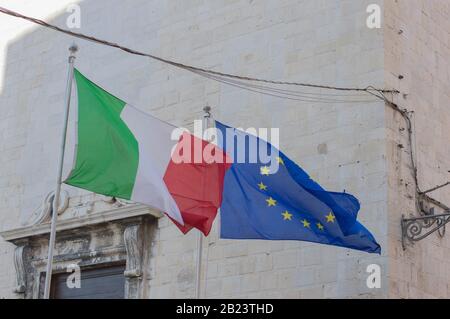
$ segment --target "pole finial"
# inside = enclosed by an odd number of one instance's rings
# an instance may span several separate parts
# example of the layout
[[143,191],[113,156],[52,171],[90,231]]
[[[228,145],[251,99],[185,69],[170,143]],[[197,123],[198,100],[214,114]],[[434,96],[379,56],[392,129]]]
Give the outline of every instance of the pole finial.
[[75,59],[75,55],[78,50],[78,47],[74,42],[69,48],[70,53],[69,58],[69,63],[73,63],[74,59]]
[[71,54],[75,54],[78,50],[78,45],[77,47],[76,43],[72,43],[72,44],[69,48],[69,52],[70,50]]
[[207,103],[206,106],[203,107],[203,111],[205,112],[204,117],[206,118],[210,118],[211,114],[211,108]]

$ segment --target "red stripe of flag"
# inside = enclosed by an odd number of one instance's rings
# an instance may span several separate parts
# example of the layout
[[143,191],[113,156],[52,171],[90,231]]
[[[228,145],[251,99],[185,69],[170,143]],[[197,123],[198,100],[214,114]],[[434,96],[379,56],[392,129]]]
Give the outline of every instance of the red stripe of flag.
[[[172,219],[179,229],[185,234],[194,227],[200,230],[206,237],[209,233],[218,210],[221,204],[222,200],[223,185],[225,174],[231,165],[231,161],[224,151],[213,144],[198,138],[189,133],[185,132],[180,139],[173,154],[164,176],[164,181],[180,210],[185,225],[181,225]],[[173,160],[174,156],[182,156],[185,161],[181,163]],[[184,153],[190,150],[190,153]]]

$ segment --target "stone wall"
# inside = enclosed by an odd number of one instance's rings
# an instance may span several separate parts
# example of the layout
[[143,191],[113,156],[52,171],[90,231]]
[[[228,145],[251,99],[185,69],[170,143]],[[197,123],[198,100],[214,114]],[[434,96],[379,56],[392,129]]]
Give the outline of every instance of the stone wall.
[[[360,220],[372,231],[384,249],[381,256],[301,242],[235,241],[218,239],[218,220],[209,238],[204,239],[201,297],[351,298],[384,297],[388,295],[387,282],[388,186],[386,137],[384,104],[375,99],[362,103],[317,103],[283,100],[229,87],[145,58],[128,55],[117,50],[78,40],[80,49],[76,64],[80,71],[122,99],[174,125],[192,126],[192,120],[200,118],[205,103],[212,105],[214,117],[233,126],[248,127],[279,127],[282,150],[328,189],[352,193],[361,200]],[[281,0],[259,1],[243,0],[221,1],[126,1],[86,0],[81,2],[82,22],[79,31],[168,58],[225,72],[273,79],[309,82],[341,86],[385,86],[383,31],[366,28],[366,7],[371,1],[338,0],[316,1]],[[53,31],[34,27],[18,33],[5,26],[1,32],[10,39],[1,51],[0,136],[1,157],[0,174],[0,220],[3,229],[15,228],[27,222],[44,197],[54,186],[66,71],[67,49],[73,40]],[[186,298],[194,295],[196,232],[184,236],[165,218],[160,218],[150,260],[149,297],[154,298]],[[1,242],[0,297],[12,297],[12,245]],[[26,14],[38,15],[65,28],[66,14],[60,1],[55,10],[48,7],[39,11],[28,1],[18,1],[13,8]],[[383,277],[382,288],[371,290],[366,287],[366,266],[372,263],[381,264]],[[82,192],[66,187],[75,201]],[[1,16],[2,28],[14,19]],[[1,5],[11,7],[7,1],[0,1]]]
[[[411,116],[414,128],[413,143],[418,170],[419,187],[424,190],[443,184],[450,179],[450,149],[447,145],[450,134],[450,115],[449,111],[450,91],[450,3],[445,0],[426,1],[414,0],[400,0],[396,1],[385,1],[385,72],[386,86],[398,89],[401,93],[394,97],[394,101],[402,107],[413,112]],[[391,297],[414,298],[448,298],[450,294],[450,238],[447,234],[443,239],[434,234],[404,251],[401,245],[401,236],[399,224],[402,214],[406,216],[418,216],[414,199],[415,195],[410,158],[410,150],[408,146],[405,122],[399,114],[389,110],[386,113],[389,194],[388,198],[389,260],[389,293]],[[450,202],[449,187],[430,193],[434,198],[448,205]],[[443,212],[436,209],[436,213]]]

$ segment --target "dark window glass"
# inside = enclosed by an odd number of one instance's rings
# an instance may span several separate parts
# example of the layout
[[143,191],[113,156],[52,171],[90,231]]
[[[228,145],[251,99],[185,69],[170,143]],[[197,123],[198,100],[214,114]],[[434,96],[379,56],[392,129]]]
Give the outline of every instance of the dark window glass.
[[103,267],[101,268],[81,269],[81,288],[68,288],[67,283],[67,279],[72,273],[67,273],[55,274],[52,278],[51,298],[56,299],[123,299],[125,282],[124,273],[125,268],[124,264],[119,266]]

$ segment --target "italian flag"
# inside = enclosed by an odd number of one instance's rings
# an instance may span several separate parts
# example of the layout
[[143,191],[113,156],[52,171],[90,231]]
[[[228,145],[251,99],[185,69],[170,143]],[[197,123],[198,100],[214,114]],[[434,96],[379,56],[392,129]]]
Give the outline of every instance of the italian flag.
[[[195,152],[207,149],[217,158],[218,154],[226,158],[224,152],[216,146],[185,132],[176,141],[171,138],[176,127],[147,114],[119,99],[92,82],[75,69],[74,75],[76,87],[75,96],[77,111],[76,137],[73,167],[64,183],[96,193],[129,200],[144,204],[166,213],[185,234],[195,226],[207,236],[222,200],[223,181],[226,171],[230,166],[225,159],[223,163],[213,162],[204,157],[193,159]],[[180,162],[180,155],[186,160]]]

